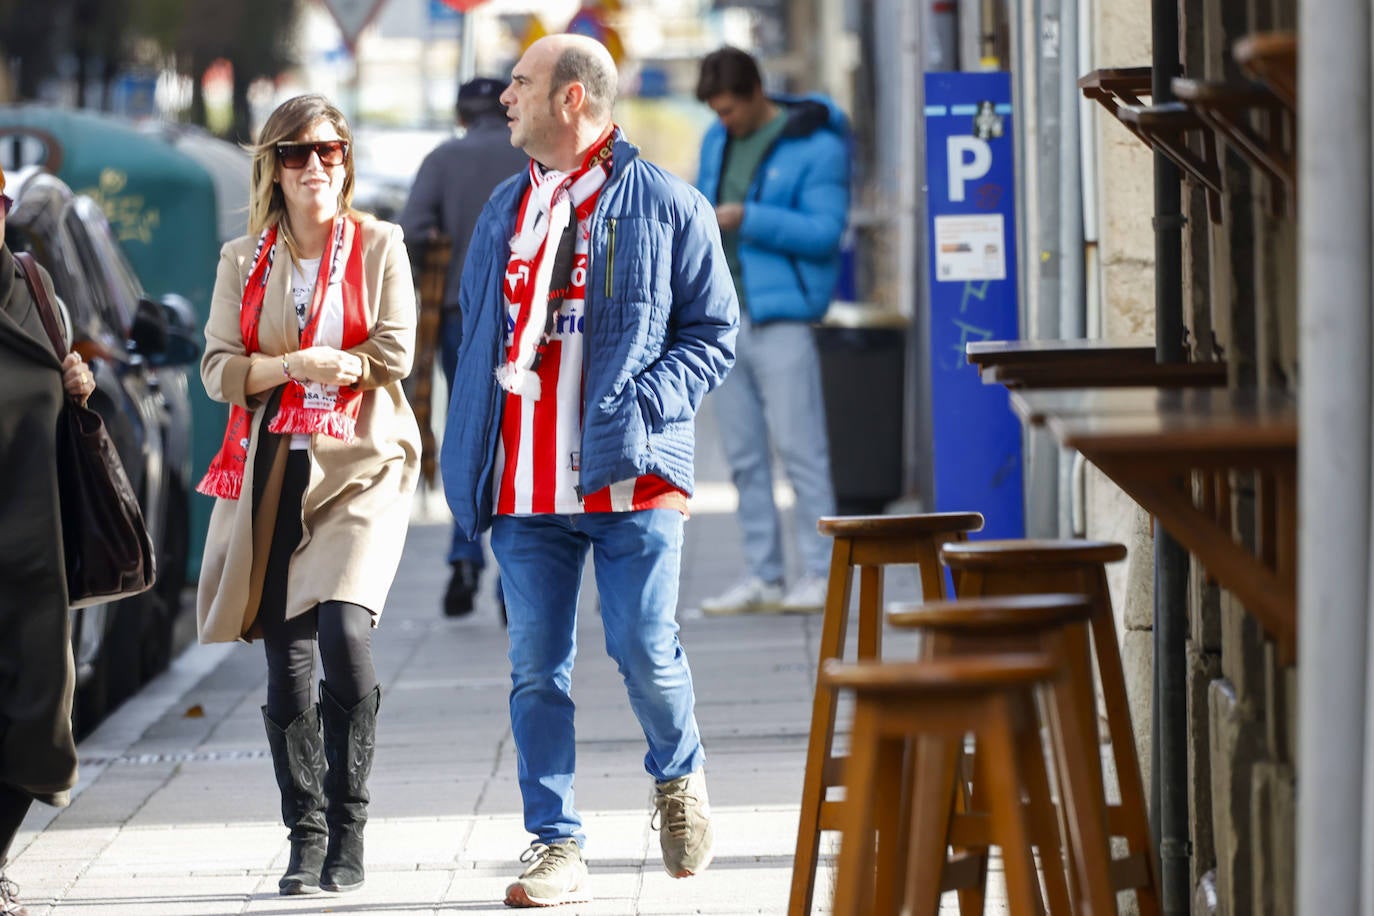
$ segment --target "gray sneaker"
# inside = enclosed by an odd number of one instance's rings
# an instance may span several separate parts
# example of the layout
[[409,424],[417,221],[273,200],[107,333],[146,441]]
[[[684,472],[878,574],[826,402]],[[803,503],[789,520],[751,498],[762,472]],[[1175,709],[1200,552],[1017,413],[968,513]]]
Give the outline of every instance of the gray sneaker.
[[19,889],[17,885],[6,877],[0,871],[0,916],[27,916],[28,911],[18,900]]
[[650,825],[659,832],[662,855],[666,871],[675,878],[685,878],[701,873],[710,865],[713,854],[713,830],[710,820],[710,806],[703,772],[699,770],[677,779],[656,783],[653,801],[655,811]]
[[576,839],[568,838],[549,845],[536,842],[522,853],[520,861],[528,865],[518,879],[507,888],[504,904],[511,907],[543,907],[578,902],[588,902],[591,898],[585,889],[588,882],[588,871]]
[[705,599],[701,603],[700,609],[704,614],[715,616],[754,613],[775,613],[781,610],[781,602],[784,596],[781,584],[765,582],[759,578],[749,577],[732,587],[720,595]]

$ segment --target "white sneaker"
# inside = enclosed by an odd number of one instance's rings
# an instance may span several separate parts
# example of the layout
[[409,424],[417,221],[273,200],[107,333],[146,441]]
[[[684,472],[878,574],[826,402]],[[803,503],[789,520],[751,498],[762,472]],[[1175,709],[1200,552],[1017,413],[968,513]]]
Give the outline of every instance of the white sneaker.
[[829,584],[825,578],[814,576],[807,576],[796,582],[781,601],[782,610],[787,613],[821,613],[824,609]]
[[751,577],[741,582],[722,594],[702,601],[701,610],[706,615],[726,615],[747,613],[776,612],[781,606],[783,593],[781,585],[764,582],[760,579]]

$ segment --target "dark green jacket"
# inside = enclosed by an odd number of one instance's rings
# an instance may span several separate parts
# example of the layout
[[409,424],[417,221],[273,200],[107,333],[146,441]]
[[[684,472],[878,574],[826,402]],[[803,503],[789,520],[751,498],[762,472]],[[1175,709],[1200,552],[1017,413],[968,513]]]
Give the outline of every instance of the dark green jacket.
[[0,247],[0,481],[0,611],[0,782],[50,804],[64,805],[76,780],[77,764],[71,718],[75,680],[61,535],[55,455],[57,421],[63,401],[61,365],[45,332],[34,302],[7,247]]

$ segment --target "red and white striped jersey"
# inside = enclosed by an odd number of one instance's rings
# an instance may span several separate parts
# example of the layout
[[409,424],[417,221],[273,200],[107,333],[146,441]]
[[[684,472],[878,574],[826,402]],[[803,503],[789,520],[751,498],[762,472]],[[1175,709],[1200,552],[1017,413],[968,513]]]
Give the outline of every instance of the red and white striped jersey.
[[[493,478],[496,514],[571,514],[673,507],[686,513],[686,493],[653,475],[622,481],[579,499],[580,453],[583,413],[583,372],[586,288],[591,214],[600,191],[599,187],[576,208],[578,222],[570,289],[561,299],[537,367],[541,393],[537,400],[507,392]],[[513,253],[508,265],[504,287],[507,310],[505,345],[509,352],[522,309],[529,310],[529,286],[538,267],[539,253],[528,261]],[[518,235],[532,213],[531,192],[527,189],[515,227]]]

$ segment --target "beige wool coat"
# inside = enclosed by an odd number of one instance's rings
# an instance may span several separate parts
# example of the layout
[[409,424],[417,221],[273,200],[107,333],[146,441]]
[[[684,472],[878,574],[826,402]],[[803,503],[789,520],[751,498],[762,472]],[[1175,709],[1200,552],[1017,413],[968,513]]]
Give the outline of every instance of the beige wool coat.
[[[291,559],[286,598],[286,618],[298,616],[324,601],[336,600],[368,607],[376,626],[400,559],[419,471],[420,441],[418,426],[400,385],[412,368],[417,303],[400,227],[370,219],[363,222],[364,301],[371,331],[367,340],[350,350],[361,358],[363,369],[357,385],[365,391],[352,444],[319,433],[312,437],[310,479],[303,498],[303,537]],[[284,241],[278,241],[259,326],[260,353],[246,354],[239,323],[241,297],[258,238],[247,235],[223,245],[212,300],[200,373],[210,398],[244,407],[253,413],[242,495],[238,500],[217,499],[211,515],[198,588],[197,615],[201,643],[252,639],[290,437],[267,432],[280,387],[250,397],[244,390],[250,365],[257,360],[279,361],[280,354],[299,349],[299,326],[290,293],[291,262]],[[271,462],[258,460],[261,447],[275,449]],[[272,469],[266,481],[255,481],[255,470]]]

